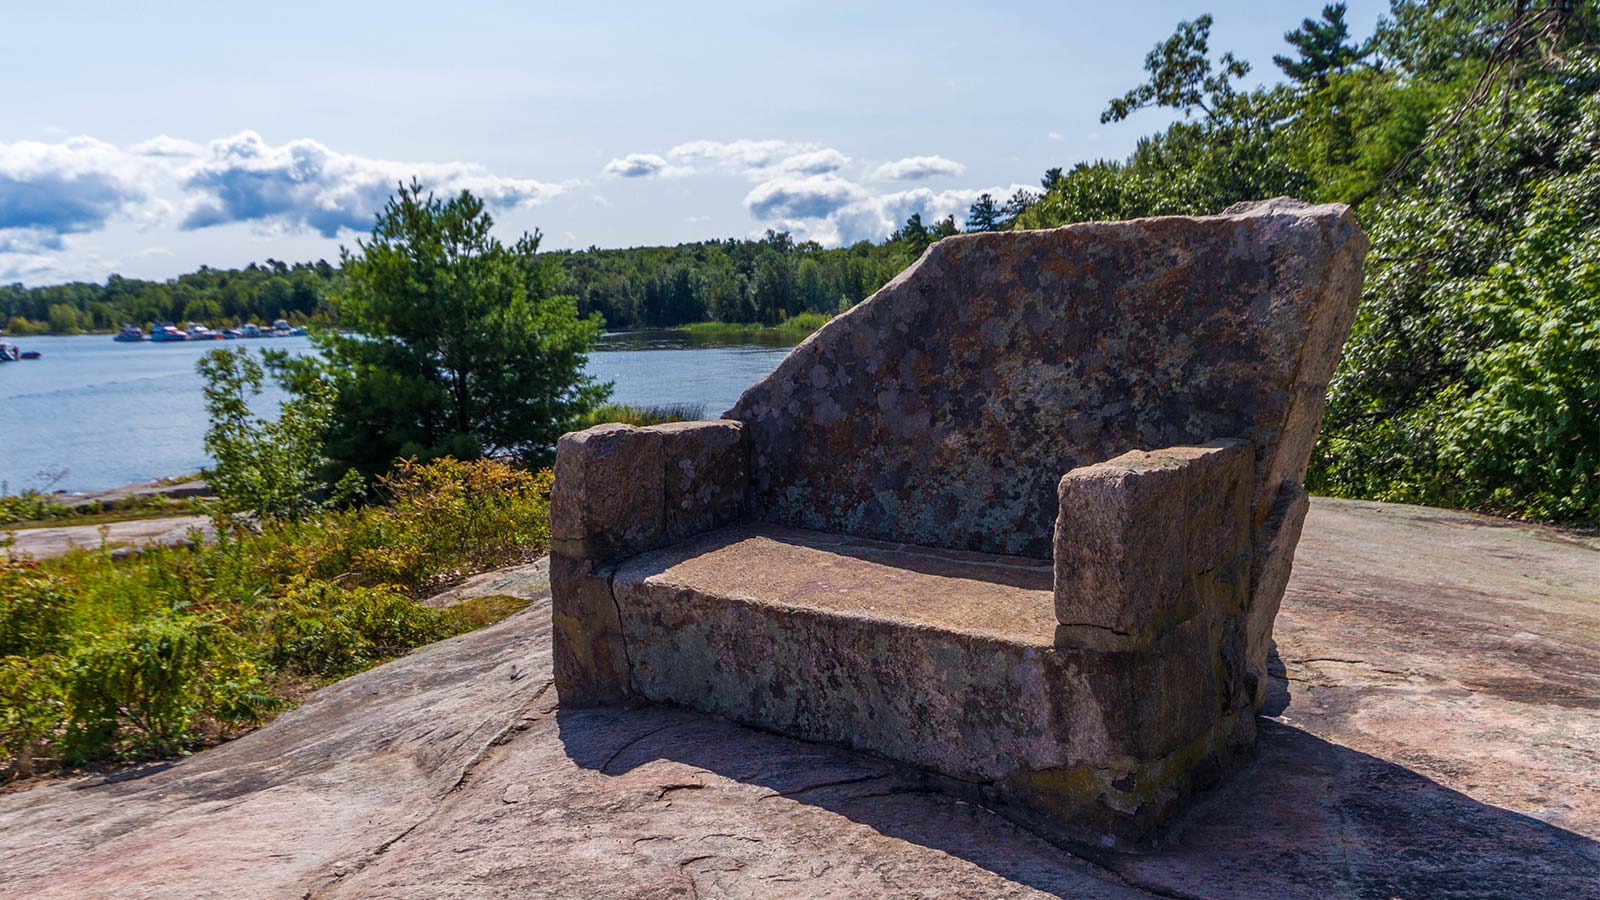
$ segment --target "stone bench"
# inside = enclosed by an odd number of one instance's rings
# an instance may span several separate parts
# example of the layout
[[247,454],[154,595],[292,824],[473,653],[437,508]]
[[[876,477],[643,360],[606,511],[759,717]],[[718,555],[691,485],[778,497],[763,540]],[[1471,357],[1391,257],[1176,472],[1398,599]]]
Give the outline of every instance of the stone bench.
[[651,701],[680,704],[802,738],[837,743],[923,767],[1017,819],[1093,839],[1145,839],[1194,791],[1221,776],[1252,748],[1271,632],[1306,506],[1302,479],[1330,377],[1353,318],[1366,242],[1346,209],[1277,200],[1202,218],[1170,218],[945,239],[883,290],[806,340],[720,420],[638,428],[611,424],[562,437],[552,507],[556,682],[563,705]]

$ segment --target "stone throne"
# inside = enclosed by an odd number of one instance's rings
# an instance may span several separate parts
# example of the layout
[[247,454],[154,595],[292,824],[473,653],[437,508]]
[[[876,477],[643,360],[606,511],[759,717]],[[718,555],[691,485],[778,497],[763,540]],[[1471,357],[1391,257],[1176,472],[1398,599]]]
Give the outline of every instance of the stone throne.
[[1141,840],[1252,747],[1272,629],[1307,506],[1302,481],[1332,373],[1354,317],[1367,241],[1347,209],[1282,199],[1235,206],[1219,216],[1160,218],[946,238],[870,299],[835,319],[794,350],[719,420],[647,427],[603,425],[560,439],[552,503],[555,678],[563,706],[634,701],[671,702],[804,739],[835,743],[913,764],[1017,819],[1103,840]]

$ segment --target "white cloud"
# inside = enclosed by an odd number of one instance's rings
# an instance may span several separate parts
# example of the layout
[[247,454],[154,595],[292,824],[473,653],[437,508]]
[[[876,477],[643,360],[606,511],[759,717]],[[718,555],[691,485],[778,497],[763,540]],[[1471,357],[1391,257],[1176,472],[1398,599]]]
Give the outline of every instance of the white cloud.
[[873,177],[879,179],[908,180],[916,180],[939,176],[957,176],[964,173],[966,167],[961,163],[936,155],[925,155],[905,158],[881,165],[873,173]]
[[136,155],[158,157],[173,157],[194,158],[204,155],[206,148],[201,144],[164,135],[159,136],[130,146],[128,152]]
[[766,227],[792,231],[799,239],[814,240],[825,245],[849,244],[862,240],[882,240],[913,214],[920,213],[927,224],[950,215],[961,225],[969,208],[984,192],[1001,199],[1026,186],[1016,184],[979,189],[956,189],[940,191],[924,188],[878,193],[834,175],[799,178],[781,178],[758,185],[744,199],[747,210]]
[[866,199],[870,194],[859,185],[831,174],[797,177],[785,177],[762,183],[749,192],[744,201],[745,207],[759,220],[787,219],[827,219],[850,204]]
[[815,175],[836,172],[847,167],[851,159],[833,148],[823,148],[818,150],[799,153],[780,159],[773,168],[780,172],[805,175]]
[[741,139],[727,142],[707,140],[685,142],[667,150],[667,158],[699,172],[718,172],[738,175],[756,180],[766,180],[783,175],[820,175],[839,171],[849,165],[850,158],[836,149],[811,142]]
[[180,227],[193,230],[238,221],[293,230],[310,229],[329,238],[344,230],[366,230],[398,183],[415,177],[427,188],[443,194],[467,189],[492,206],[507,208],[538,205],[582,183],[577,181],[559,184],[494,175],[478,165],[460,162],[414,163],[380,160],[336,152],[314,140],[302,139],[272,147],[254,132],[248,131],[208,143],[208,156],[186,169],[183,185],[190,201]]
[[1058,132],[1054,131],[1047,132],[1048,139],[1056,142],[1060,142],[1064,140],[1064,136]]
[[21,254],[61,248],[61,236],[100,230],[111,217],[137,214],[150,198],[141,178],[140,164],[111,144],[86,137],[73,137],[59,143],[28,141],[0,145],[0,253]]
[[611,201],[602,195],[597,193],[592,196],[592,200],[597,207],[607,208],[612,206]]
[[670,176],[689,173],[687,169],[674,166],[661,156],[647,153],[637,153],[610,160],[603,169],[603,174],[626,178],[636,178],[660,175]]

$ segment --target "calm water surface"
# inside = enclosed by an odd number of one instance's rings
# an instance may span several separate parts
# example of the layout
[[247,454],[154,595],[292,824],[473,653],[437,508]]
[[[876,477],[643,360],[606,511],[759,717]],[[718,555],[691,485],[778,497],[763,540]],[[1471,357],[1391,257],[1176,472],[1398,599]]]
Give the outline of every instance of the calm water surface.
[[[11,491],[46,486],[40,473],[66,471],[55,489],[89,491],[195,471],[209,462],[202,447],[206,421],[196,360],[223,342],[121,344],[104,335],[65,337],[8,338],[26,350],[40,351],[41,360],[0,363],[0,478]],[[716,417],[732,405],[748,384],[772,370],[789,349],[786,343],[767,345],[692,338],[678,332],[639,332],[606,336],[587,367],[596,378],[614,382],[614,401],[637,405],[696,404],[707,417]],[[312,352],[306,337],[227,342],[226,346],[267,347],[298,353]],[[275,410],[283,395],[269,386],[258,408],[263,412]]]

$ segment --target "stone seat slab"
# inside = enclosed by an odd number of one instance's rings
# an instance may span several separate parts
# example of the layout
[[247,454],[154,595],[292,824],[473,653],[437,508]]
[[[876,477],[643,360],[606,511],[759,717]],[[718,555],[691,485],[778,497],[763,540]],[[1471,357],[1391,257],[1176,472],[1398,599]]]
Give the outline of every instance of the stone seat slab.
[[1205,617],[1196,617],[1149,646],[1133,651],[1058,644],[1049,561],[917,546],[760,523],[728,527],[622,562],[611,578],[634,696],[679,704],[802,738],[836,743],[908,762],[979,787],[991,799],[1049,812],[1102,833],[1138,834],[1158,818],[1166,802],[1188,792],[1195,761],[1222,752],[1228,736],[1217,726],[1218,684],[1206,647],[1217,638]]
[[622,567],[617,581],[642,581],[652,586],[686,586],[734,600],[814,612],[856,617],[960,633],[1042,649],[1052,646],[1057,625],[1053,610],[1053,564],[1047,560],[916,546],[757,522],[721,529],[684,543],[638,557]]

